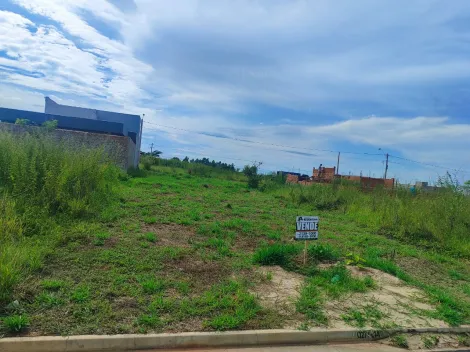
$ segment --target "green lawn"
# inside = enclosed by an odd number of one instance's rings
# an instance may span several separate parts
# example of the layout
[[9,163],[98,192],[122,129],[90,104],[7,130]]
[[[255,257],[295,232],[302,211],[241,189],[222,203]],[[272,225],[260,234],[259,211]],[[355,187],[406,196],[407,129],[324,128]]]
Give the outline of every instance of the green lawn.
[[[310,204],[294,204],[285,192],[248,190],[245,182],[195,176],[182,169],[159,167],[147,176],[120,181],[118,188],[118,200],[110,206],[106,206],[96,218],[72,222],[62,228],[61,240],[47,257],[41,269],[19,283],[13,293],[14,302],[9,304],[0,315],[12,317],[28,317],[29,335],[88,334],[277,328],[283,327],[286,317],[273,309],[263,308],[253,291],[253,287],[263,279],[254,269],[259,264],[279,264],[285,269],[305,275],[305,285],[295,306],[304,323],[299,328],[329,323],[324,311],[325,302],[352,292],[359,293],[374,289],[374,280],[353,278],[342,265],[326,270],[318,270],[317,264],[323,262],[342,262],[348,256],[363,264],[387,272],[426,292],[436,310],[415,313],[443,320],[452,325],[470,324],[470,266],[468,261],[386,237],[367,227],[356,223],[350,215],[337,210],[314,210]],[[293,243],[295,215],[320,215],[320,240],[310,246],[307,266],[303,266],[300,258],[303,244]],[[380,321],[381,315],[373,307],[362,313],[345,312],[344,320],[354,326],[363,325],[363,316]]]

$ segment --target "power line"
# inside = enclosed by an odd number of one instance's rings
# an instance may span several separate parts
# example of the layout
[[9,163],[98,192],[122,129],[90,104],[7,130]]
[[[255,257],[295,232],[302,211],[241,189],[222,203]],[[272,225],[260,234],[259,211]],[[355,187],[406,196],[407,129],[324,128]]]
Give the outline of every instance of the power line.
[[447,167],[441,165],[433,164],[426,163],[414,160],[396,156],[392,155],[389,156],[391,157],[410,162],[427,166],[431,167],[438,168],[460,172],[469,173],[469,171]]
[[[384,155],[381,153],[373,153],[361,152],[343,151],[333,150],[313,148],[309,148],[294,146],[271,143],[250,140],[237,138],[228,136],[219,136],[212,134],[204,132],[192,130],[171,126],[146,121],[144,123],[148,124],[181,131],[198,134],[205,136],[222,139],[227,139],[236,141],[270,146],[286,148],[305,150],[312,151],[316,151],[357,155],[380,156]],[[439,165],[426,163],[414,160],[393,155],[389,154],[389,157],[399,159],[406,161],[431,167],[444,169],[459,172],[466,173],[470,173],[470,171],[463,170],[459,169],[451,168]],[[397,165],[399,163],[393,162]],[[369,160],[368,158],[363,160]]]
[[[236,137],[223,136],[223,137],[208,133],[199,131],[185,129],[171,126],[165,125],[144,121],[145,123],[162,127],[167,128],[193,133],[215,138],[228,139],[243,142],[258,144],[273,146],[287,148],[300,149],[302,150],[317,151],[337,153],[341,151],[324,149],[310,148],[306,148],[302,147],[285,145],[255,141],[244,139],[234,138]],[[383,154],[378,153],[354,152],[342,151],[341,153],[347,154],[366,155],[376,156]]]

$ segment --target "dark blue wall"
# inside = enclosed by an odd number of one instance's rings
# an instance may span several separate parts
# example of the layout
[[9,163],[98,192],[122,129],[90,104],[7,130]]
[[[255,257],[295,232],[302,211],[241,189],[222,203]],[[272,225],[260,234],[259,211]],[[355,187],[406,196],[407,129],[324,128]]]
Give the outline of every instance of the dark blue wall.
[[36,112],[12,109],[4,108],[0,108],[0,122],[4,122],[15,123],[16,119],[26,119],[30,120],[32,125],[42,125],[45,121],[52,120],[58,120],[58,128],[63,129],[107,134],[120,135],[128,135],[128,132],[124,128],[122,123],[71,117],[65,116],[54,115]]

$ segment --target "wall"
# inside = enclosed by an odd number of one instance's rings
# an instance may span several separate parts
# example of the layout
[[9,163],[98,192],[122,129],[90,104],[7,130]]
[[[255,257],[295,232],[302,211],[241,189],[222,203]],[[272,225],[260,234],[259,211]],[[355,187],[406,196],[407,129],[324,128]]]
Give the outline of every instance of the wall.
[[84,131],[88,132],[121,135],[125,135],[123,128],[124,128],[123,123],[93,120],[67,116],[62,116],[16,109],[0,108],[0,122],[7,122],[14,123],[18,119],[25,119],[30,120],[32,124],[41,125],[46,121],[53,120],[58,120],[58,128],[63,129]]
[[71,116],[93,120],[122,123],[124,127],[124,134],[132,138],[137,147],[134,154],[135,158],[134,166],[137,166],[140,158],[140,153],[142,133],[142,128],[143,122],[139,115],[126,114],[101,110],[77,107],[59,104],[47,97],[45,99],[45,113],[60,115]]
[[313,168],[313,173],[312,173],[314,180],[320,180],[328,182],[331,182],[334,178],[336,171],[336,167],[330,167],[332,168],[325,167],[321,167],[321,171],[319,168]]
[[[125,170],[134,165],[134,155],[136,151],[136,145],[128,136],[119,136],[67,130],[60,129],[56,129],[48,132],[53,138],[59,142],[63,142],[69,145],[73,148],[98,148],[103,147],[106,152],[115,163]],[[0,131],[5,131],[19,134],[43,130],[43,127],[27,126],[23,126],[6,123],[0,123]]]

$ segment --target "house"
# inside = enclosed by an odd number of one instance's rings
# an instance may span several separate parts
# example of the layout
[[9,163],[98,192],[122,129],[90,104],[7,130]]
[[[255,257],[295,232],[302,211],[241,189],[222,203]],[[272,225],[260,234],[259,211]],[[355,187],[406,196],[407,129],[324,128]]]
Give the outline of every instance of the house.
[[[140,158],[140,149],[142,134],[142,120],[139,115],[132,115],[93,109],[70,106],[59,104],[46,96],[45,101],[45,113],[5,108],[0,108],[0,129],[14,133],[23,133],[42,125],[46,121],[57,120],[57,128],[52,135],[59,141],[67,141],[76,145],[84,145],[90,147],[104,147],[105,151],[124,169],[138,166]],[[27,126],[14,125],[17,119],[28,120]]]
[[135,143],[134,162],[134,167],[137,167],[140,159],[141,142],[143,122],[139,115],[134,115],[100,110],[87,108],[78,107],[59,104],[50,98],[45,96],[45,114],[64,116],[90,120],[111,122],[123,124],[123,134],[131,139]]

